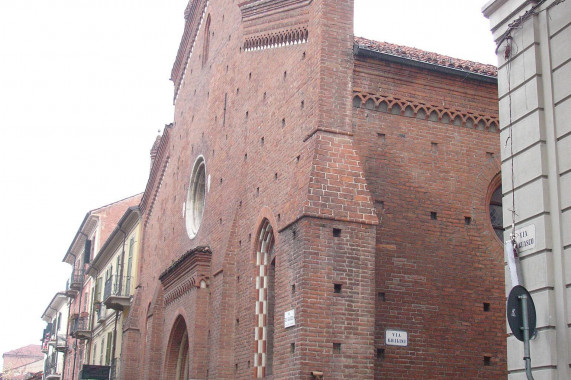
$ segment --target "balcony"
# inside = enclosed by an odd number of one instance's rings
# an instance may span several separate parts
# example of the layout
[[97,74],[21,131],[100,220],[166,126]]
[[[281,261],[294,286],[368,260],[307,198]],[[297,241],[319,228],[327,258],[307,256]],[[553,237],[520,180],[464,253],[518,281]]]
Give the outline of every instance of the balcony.
[[45,365],[44,370],[45,368],[44,376],[45,374],[45,379],[58,379],[62,376],[58,373],[58,358],[57,353],[53,353],[47,357],[45,361]]
[[89,320],[89,316],[82,316],[78,318],[71,321],[70,331],[70,335],[76,339],[85,340],[91,338],[91,333]]
[[75,269],[72,274],[71,278],[70,279],[70,289],[74,290],[79,291],[82,289],[84,280],[84,271],[81,269]]
[[111,276],[105,283],[104,292],[104,305],[108,308],[121,311],[130,306],[131,301],[130,288],[131,281],[130,277]]
[[67,281],[66,286],[66,295],[73,298],[80,292],[83,286],[84,278],[84,271],[80,269],[74,269],[71,278]]
[[53,325],[50,323],[48,323],[46,328],[44,329],[43,334],[41,348],[41,352],[46,354],[49,353],[49,346],[54,344],[55,340],[55,338],[52,329],[53,331]]
[[42,341],[41,350],[41,352],[46,354],[50,351],[49,350],[48,342],[44,341]]
[[67,350],[67,342],[65,338],[66,337],[58,336],[56,340],[55,346],[55,350],[58,352],[63,352],[64,354]]
[[106,321],[108,317],[107,309],[105,305],[99,302],[98,302],[94,304],[94,309],[96,313],[96,318],[98,323],[102,323]]

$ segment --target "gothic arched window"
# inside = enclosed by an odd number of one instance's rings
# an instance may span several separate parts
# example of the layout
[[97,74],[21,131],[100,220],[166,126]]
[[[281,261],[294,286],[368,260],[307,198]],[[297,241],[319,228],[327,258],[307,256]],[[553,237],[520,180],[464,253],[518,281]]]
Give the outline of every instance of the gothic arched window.
[[273,373],[274,318],[275,302],[275,257],[273,257],[274,241],[273,229],[268,220],[264,219],[258,237],[258,241],[256,245],[256,272],[255,339],[254,378],[263,378]]

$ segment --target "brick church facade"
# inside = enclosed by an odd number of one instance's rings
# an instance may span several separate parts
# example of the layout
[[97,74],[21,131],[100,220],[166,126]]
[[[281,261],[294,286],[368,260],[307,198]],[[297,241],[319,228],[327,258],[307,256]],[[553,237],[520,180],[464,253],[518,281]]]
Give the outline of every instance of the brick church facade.
[[[140,205],[142,240],[137,291],[123,329],[120,379],[146,379],[498,379],[506,377],[503,250],[489,217],[495,189],[501,185],[495,68],[409,48],[353,37],[353,0],[191,0],[185,12],[186,26],[173,69],[175,115],[153,147],[151,174]],[[396,341],[387,340],[387,333],[402,334]]]

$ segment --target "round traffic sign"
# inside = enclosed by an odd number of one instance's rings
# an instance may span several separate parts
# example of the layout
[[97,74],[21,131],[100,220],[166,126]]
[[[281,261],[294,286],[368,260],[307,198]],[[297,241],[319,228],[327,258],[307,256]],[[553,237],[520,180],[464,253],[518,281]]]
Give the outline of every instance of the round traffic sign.
[[509,325],[514,335],[518,340],[522,341],[524,340],[523,333],[523,324],[521,300],[521,296],[523,295],[527,296],[527,301],[529,336],[531,339],[536,334],[536,312],[533,300],[529,292],[521,285],[516,285],[510,292],[507,302],[507,317]]

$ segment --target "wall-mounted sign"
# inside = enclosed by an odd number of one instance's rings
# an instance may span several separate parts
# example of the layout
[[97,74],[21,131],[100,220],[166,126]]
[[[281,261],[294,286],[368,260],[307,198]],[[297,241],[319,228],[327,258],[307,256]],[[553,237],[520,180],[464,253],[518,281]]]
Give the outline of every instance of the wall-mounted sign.
[[395,330],[391,330],[387,329],[385,335],[385,345],[400,346],[404,347],[408,346],[408,335],[406,331]]
[[80,379],[101,380],[108,380],[110,375],[110,366],[88,365],[83,365],[82,369],[79,376]]
[[536,225],[532,224],[531,225],[515,230],[515,236],[517,244],[518,252],[521,252],[535,248],[536,241],[535,226]]
[[292,310],[286,311],[284,314],[284,327],[286,328],[291,327],[295,325],[295,311],[293,308]]

